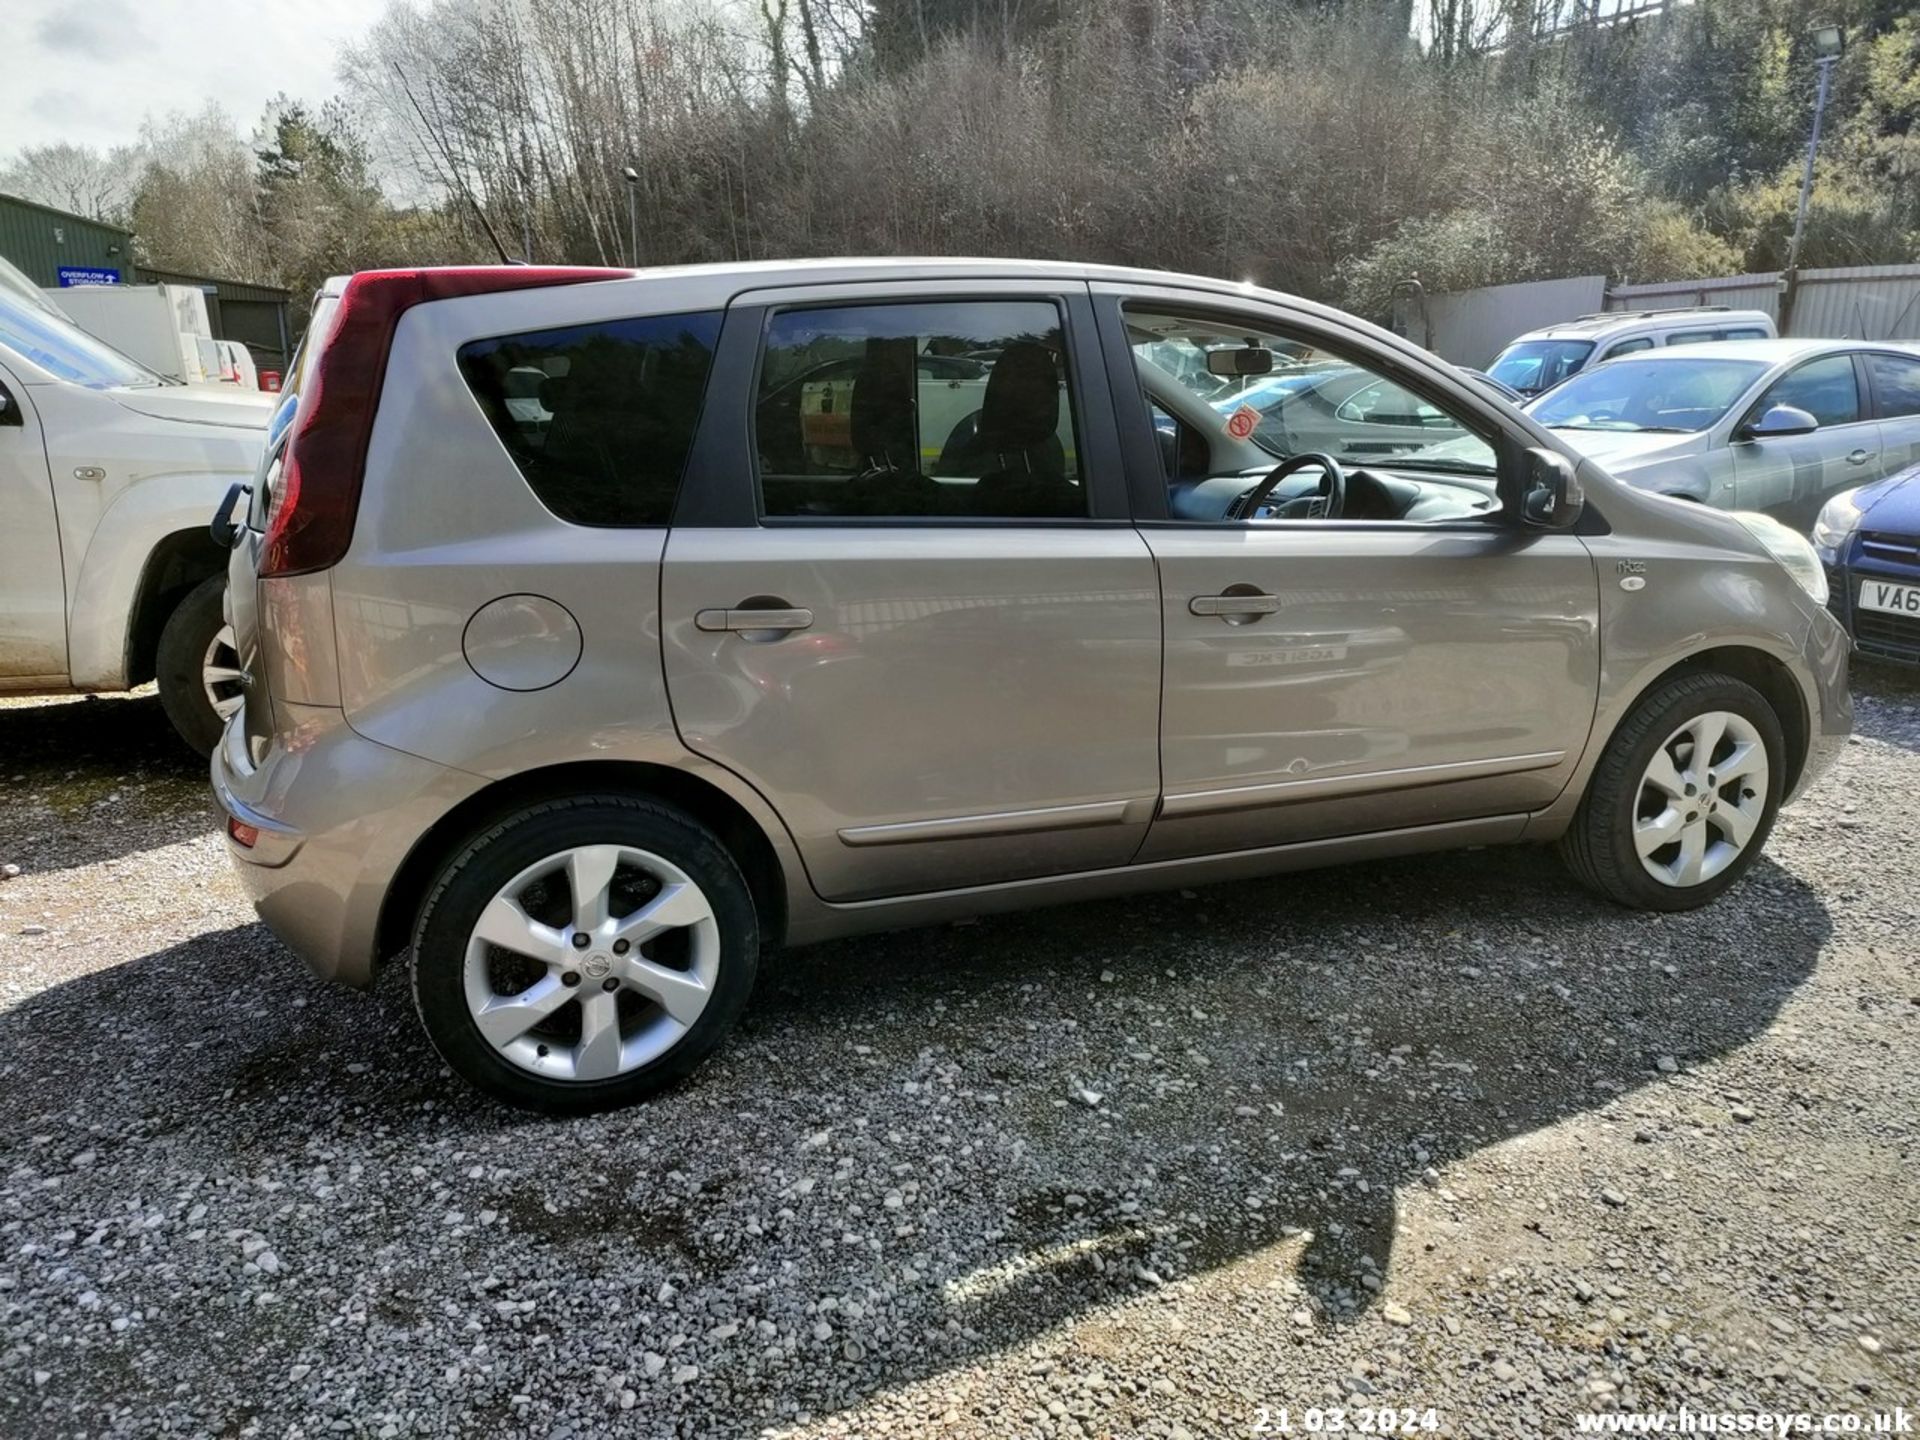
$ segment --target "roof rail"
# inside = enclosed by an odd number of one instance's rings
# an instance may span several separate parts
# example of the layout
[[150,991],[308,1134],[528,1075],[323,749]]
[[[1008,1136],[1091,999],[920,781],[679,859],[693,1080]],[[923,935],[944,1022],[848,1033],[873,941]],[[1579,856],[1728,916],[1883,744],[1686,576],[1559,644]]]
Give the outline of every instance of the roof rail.
[[1582,320],[1640,319],[1686,313],[1719,312],[1730,312],[1733,307],[1722,304],[1701,304],[1650,310],[1625,310],[1594,312],[1576,317]]

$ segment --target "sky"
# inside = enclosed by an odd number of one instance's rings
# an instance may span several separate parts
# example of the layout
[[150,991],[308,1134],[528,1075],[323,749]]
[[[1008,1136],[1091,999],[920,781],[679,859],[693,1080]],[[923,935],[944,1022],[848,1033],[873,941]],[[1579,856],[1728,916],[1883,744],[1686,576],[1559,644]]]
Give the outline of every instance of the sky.
[[6,0],[5,40],[0,43],[0,161],[26,147],[65,141],[103,147],[135,141],[143,120],[176,111],[196,112],[210,99],[219,100],[243,132],[250,128],[267,101],[280,91],[316,106],[338,91],[335,66],[343,45],[358,39],[386,8],[387,0]]

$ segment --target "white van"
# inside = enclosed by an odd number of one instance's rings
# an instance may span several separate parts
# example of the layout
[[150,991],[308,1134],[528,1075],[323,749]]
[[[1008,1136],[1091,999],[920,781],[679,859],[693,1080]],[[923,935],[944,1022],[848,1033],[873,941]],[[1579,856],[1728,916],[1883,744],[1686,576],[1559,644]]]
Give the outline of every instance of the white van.
[[1761,310],[1735,310],[1722,306],[1700,306],[1665,310],[1600,312],[1529,332],[1510,342],[1486,369],[1493,378],[1529,397],[1540,393],[1590,365],[1655,347],[1729,340],[1769,339],[1778,336],[1773,318]]
[[166,713],[185,739],[206,754],[239,701],[244,679],[222,611],[226,553],[214,543],[207,522],[230,487],[251,479],[277,397],[231,385],[191,386],[160,376],[12,288],[0,291],[0,694],[119,691],[155,678]]

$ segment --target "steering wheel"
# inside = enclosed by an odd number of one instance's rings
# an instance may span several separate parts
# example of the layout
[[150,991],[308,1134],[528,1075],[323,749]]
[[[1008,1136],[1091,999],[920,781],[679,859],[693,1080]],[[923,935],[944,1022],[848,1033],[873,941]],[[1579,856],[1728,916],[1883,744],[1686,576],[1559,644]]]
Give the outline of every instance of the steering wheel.
[[1285,459],[1231,505],[1223,518],[1230,520],[1257,515],[1261,506],[1282,480],[1300,469],[1317,466],[1324,471],[1324,480],[1316,491],[1289,499],[1276,509],[1275,518],[1337,518],[1343,513],[1347,486],[1346,473],[1335,458],[1323,452],[1301,452]]

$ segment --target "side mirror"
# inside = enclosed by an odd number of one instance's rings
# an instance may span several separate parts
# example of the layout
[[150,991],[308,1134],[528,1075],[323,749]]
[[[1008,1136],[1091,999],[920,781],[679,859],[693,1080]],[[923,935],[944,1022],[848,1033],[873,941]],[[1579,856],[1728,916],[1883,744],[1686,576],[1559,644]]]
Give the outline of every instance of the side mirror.
[[1786,405],[1774,405],[1757,419],[1742,428],[1736,439],[1764,439],[1805,434],[1817,431],[1819,422],[1811,413],[1797,407]]
[[1584,509],[1584,492],[1573,461],[1555,451],[1534,447],[1526,452],[1526,468],[1521,503],[1521,520],[1527,527],[1545,530],[1567,530],[1577,523]]
[[241,482],[234,482],[228,489],[211,522],[209,532],[216,545],[223,549],[231,549],[239,538],[240,527],[233,522],[233,514],[243,497],[251,495],[251,487]]
[[24,422],[19,412],[15,407],[12,397],[4,388],[0,388],[0,426],[22,426]]
[[1250,342],[1244,346],[1234,349],[1221,348],[1207,353],[1207,368],[1212,375],[1222,377],[1239,377],[1270,374],[1274,367],[1275,351]]

